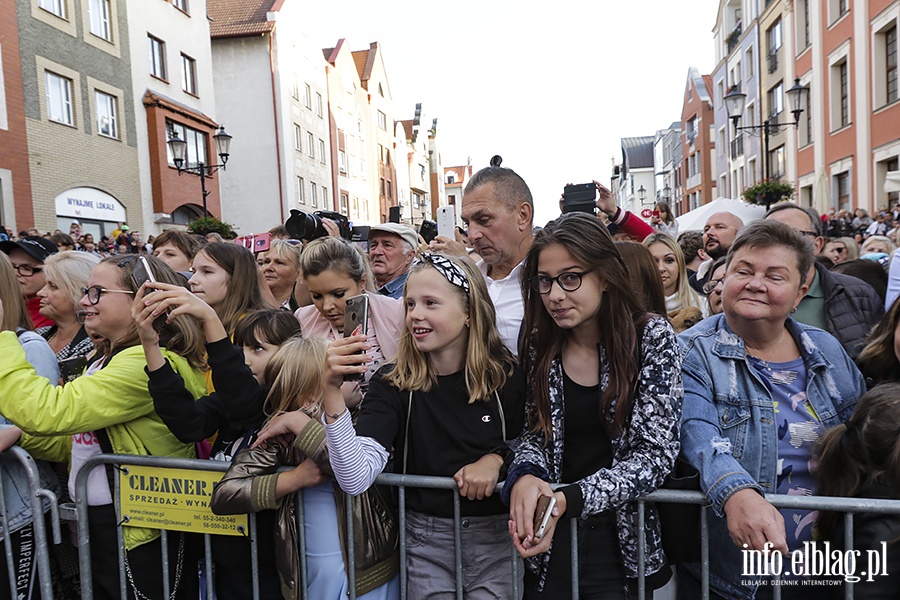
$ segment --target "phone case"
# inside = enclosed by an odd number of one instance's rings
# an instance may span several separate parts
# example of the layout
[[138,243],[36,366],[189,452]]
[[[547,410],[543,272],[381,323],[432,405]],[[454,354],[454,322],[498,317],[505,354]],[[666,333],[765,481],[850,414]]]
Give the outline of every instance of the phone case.
[[437,235],[447,237],[451,239],[455,239],[455,208],[452,204],[446,206],[442,206],[437,209]]
[[[344,338],[356,335],[362,335],[366,333],[368,320],[368,298],[364,293],[347,299],[345,306],[344,333]],[[355,376],[345,376],[344,381],[358,381],[362,379],[362,374]]]
[[535,512],[534,529],[534,534],[536,539],[541,539],[545,532],[554,507],[556,506],[557,500],[555,496],[542,496],[538,500]]

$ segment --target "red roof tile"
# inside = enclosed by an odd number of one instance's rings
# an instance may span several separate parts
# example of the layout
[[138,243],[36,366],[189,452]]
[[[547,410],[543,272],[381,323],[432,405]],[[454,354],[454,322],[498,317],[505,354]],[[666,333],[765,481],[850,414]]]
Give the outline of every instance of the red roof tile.
[[281,4],[281,0],[207,0],[207,12],[210,19],[210,33],[212,38],[253,36],[272,31],[275,23],[267,20],[267,12],[274,8],[277,10]]

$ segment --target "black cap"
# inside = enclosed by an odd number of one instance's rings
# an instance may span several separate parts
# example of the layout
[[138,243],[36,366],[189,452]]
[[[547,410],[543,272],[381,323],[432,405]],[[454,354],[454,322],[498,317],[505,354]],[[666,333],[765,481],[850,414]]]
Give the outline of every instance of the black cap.
[[37,261],[42,262],[51,255],[60,251],[54,242],[39,236],[27,236],[17,241],[8,241],[0,242],[0,251],[10,254],[13,249],[20,249],[28,254]]

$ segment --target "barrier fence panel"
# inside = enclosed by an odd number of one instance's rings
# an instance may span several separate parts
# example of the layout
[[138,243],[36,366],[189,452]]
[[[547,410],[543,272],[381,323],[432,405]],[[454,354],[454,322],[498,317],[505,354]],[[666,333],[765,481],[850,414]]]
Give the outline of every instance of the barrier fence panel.
[[[37,464],[30,454],[16,445],[3,452],[6,457],[14,457],[17,465],[21,466],[28,481],[28,499],[33,520],[22,527],[32,526],[32,551],[36,561],[36,569],[41,596],[46,600],[52,600],[53,596],[49,557],[49,547],[46,536],[44,499],[48,504],[54,544],[59,544],[61,539],[57,498],[53,492],[42,487]],[[5,553],[5,564],[7,571],[11,598],[19,598],[21,592],[17,591],[17,566],[13,554],[12,534],[9,522],[10,516],[7,509],[6,489],[16,487],[5,485],[5,478],[13,475],[0,468],[0,524],[2,524],[2,536]]]
[[[413,475],[380,474],[375,483],[397,488],[400,562],[400,591],[402,600],[408,598],[406,488],[445,489],[453,495],[454,518],[455,591],[457,599],[462,600],[464,588],[461,503],[457,485],[454,479]],[[228,463],[204,460],[102,454],[90,459],[80,471],[76,479],[76,498],[86,498],[87,478],[92,469],[112,465],[115,469],[115,506],[118,524],[120,583],[121,598],[127,598],[127,579],[123,527],[128,516],[122,517],[119,494],[121,476],[129,473],[128,468],[145,467],[198,471],[223,472],[228,469]],[[708,600],[710,567],[707,500],[701,492],[660,489],[637,500],[638,518],[638,598],[644,598],[647,592],[646,571],[646,532],[645,523],[646,503],[670,503],[695,505],[700,512],[700,566],[702,599]],[[829,510],[844,513],[845,551],[853,551],[853,513],[900,514],[900,500],[893,500],[767,495],[766,499],[775,507],[808,510]],[[93,600],[89,535],[88,508],[86,502],[77,502],[80,568],[82,573],[82,600]],[[308,567],[306,563],[305,517],[301,490],[294,498],[300,561],[300,597],[307,598]],[[351,599],[356,599],[353,506],[357,499],[347,498],[345,514],[347,537],[346,547],[348,594]],[[239,532],[250,537],[251,573],[254,600],[259,599],[259,573],[257,539],[257,523],[254,515],[250,515],[248,529]],[[572,599],[579,597],[578,549],[578,533],[581,519],[570,519],[571,531]],[[207,599],[212,600],[214,593],[212,570],[211,533],[204,533],[204,554],[206,562]],[[513,568],[511,573],[514,597],[521,595],[521,576],[518,555],[510,542]],[[50,588],[46,543],[38,546],[40,573],[47,575],[41,582],[42,590]],[[164,589],[167,597],[170,589],[178,583],[169,581],[167,545],[164,540],[161,544]],[[853,599],[853,582],[844,581],[844,598]],[[773,598],[780,598],[780,585],[773,585]],[[33,483],[38,482],[37,470],[28,476]],[[34,502],[39,507],[40,493],[36,492]],[[3,510],[3,526],[7,528],[7,517]],[[168,534],[163,530],[163,541]]]

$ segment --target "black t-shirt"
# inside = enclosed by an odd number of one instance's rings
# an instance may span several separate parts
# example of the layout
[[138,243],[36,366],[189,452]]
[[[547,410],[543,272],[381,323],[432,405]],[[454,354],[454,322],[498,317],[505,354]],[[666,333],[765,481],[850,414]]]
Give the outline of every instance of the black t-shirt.
[[[506,448],[502,435],[499,407],[495,396],[469,404],[463,371],[440,377],[431,392],[414,392],[409,423],[409,439],[407,474],[451,477],[462,467],[476,461],[486,454]],[[394,472],[402,473],[409,392],[388,385],[383,378],[388,366],[372,377],[355,427],[358,435],[372,438],[393,454]],[[520,435],[524,420],[524,376],[517,366],[499,394],[505,417],[507,440]],[[450,491],[409,488],[407,492],[408,509],[441,517],[453,517],[453,501]],[[471,501],[461,497],[462,516],[500,515],[508,512],[497,493],[481,501]]]
[[565,407],[564,453],[562,467],[562,482],[573,483],[595,473],[602,468],[611,467],[613,455],[610,437],[600,417],[600,394],[599,385],[585,387],[571,380],[567,374],[563,371]]

